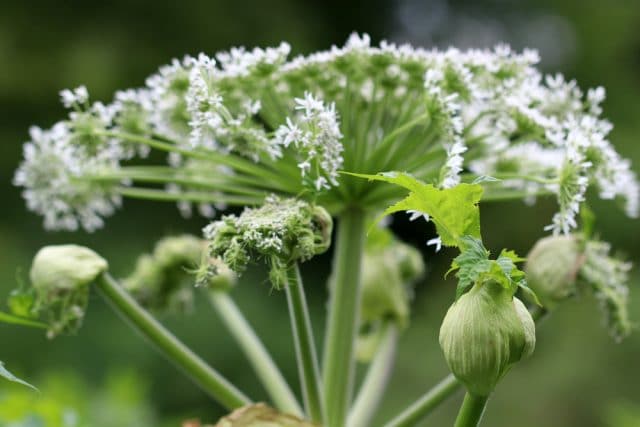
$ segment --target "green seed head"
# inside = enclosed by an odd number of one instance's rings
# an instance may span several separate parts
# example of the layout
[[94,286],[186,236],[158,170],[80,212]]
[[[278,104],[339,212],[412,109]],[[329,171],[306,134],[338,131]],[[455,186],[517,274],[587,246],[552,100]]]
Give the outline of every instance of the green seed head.
[[533,320],[521,301],[512,296],[512,292],[494,282],[487,282],[483,284],[476,284],[471,290],[460,297],[449,309],[442,323],[439,340],[447,362],[452,372],[466,387],[469,392],[478,396],[488,396],[493,390],[498,382],[511,366],[523,358],[531,354],[535,346],[535,326]]
[[525,270],[528,284],[538,297],[542,305],[547,309],[554,309],[557,305],[577,292],[576,283],[576,277],[584,261],[579,239],[573,235],[567,236],[549,236],[538,241],[528,255]]

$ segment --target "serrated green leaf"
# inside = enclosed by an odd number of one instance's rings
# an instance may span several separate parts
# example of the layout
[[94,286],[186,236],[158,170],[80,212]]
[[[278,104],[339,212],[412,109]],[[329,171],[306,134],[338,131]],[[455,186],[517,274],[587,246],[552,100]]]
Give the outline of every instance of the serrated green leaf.
[[511,259],[511,261],[515,264],[517,263],[526,261],[526,258],[523,258],[517,255],[514,250],[511,250],[503,249],[500,254],[500,257],[505,257]]
[[526,285],[525,274],[515,264],[523,260],[514,251],[503,250],[498,258],[494,260],[489,259],[490,253],[484,246],[481,240],[470,236],[464,236],[460,239],[461,254],[453,260],[451,268],[447,273],[455,270],[459,281],[456,292],[456,299],[460,297],[469,287],[476,283],[482,283],[490,280],[496,282],[513,293],[520,287],[526,292],[532,292]]
[[48,327],[45,323],[17,316],[0,311],[0,322],[19,325],[44,329],[47,329]]
[[38,391],[38,389],[32,385],[25,381],[17,377],[10,372],[4,367],[4,363],[0,361],[0,377],[2,377],[9,381],[17,383],[23,385],[32,389],[36,391]]
[[374,175],[367,174],[345,173],[349,175],[372,180],[385,182],[400,186],[410,191],[409,195],[404,199],[387,208],[382,217],[400,211],[415,210],[428,214],[435,225],[438,233],[444,246],[459,246],[461,238],[465,235],[480,238],[480,220],[478,204],[482,196],[483,190],[480,185],[462,183],[452,188],[446,189],[440,189],[431,184],[424,183],[408,174],[393,172]]

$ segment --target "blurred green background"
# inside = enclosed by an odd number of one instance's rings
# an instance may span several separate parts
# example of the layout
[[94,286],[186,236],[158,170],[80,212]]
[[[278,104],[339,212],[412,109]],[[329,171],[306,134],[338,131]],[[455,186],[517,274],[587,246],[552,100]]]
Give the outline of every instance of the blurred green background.
[[[106,229],[93,234],[46,233],[37,217],[26,211],[18,190],[10,182],[21,157],[21,147],[31,123],[47,127],[64,115],[57,96],[60,89],[85,83],[94,99],[108,101],[115,90],[142,85],[145,77],[172,58],[203,51],[209,53],[236,45],[262,46],[288,40],[296,53],[305,53],[342,43],[351,31],[368,32],[375,41],[385,39],[425,46],[484,47],[503,41],[519,48],[527,46],[540,49],[544,71],[564,73],[586,87],[603,84],[608,93],[604,114],[616,125],[611,138],[619,151],[640,165],[640,147],[635,140],[640,131],[640,4],[637,0],[482,0],[259,1],[208,0],[161,2],[127,0],[98,2],[72,1],[1,2],[0,14],[0,296],[6,295],[16,282],[16,275],[26,275],[32,255],[43,244],[74,242],[89,245],[111,260],[114,274],[123,276],[132,269],[136,255],[151,248],[158,238],[175,232],[200,232],[204,219],[182,220],[172,205],[127,202],[125,210],[109,220]],[[222,411],[135,334],[95,295],[86,322],[79,335],[48,341],[41,332],[0,325],[0,358],[9,368],[42,388],[39,396],[6,382],[0,382],[0,418],[34,411],[49,414],[71,408],[89,427],[179,425],[178,420],[197,417],[214,422]],[[483,424],[496,427],[573,426],[640,427],[640,331],[619,345],[608,338],[595,302],[584,298],[567,304],[540,326],[535,356],[515,368],[498,387]],[[448,371],[437,343],[437,328],[453,296],[454,283],[441,278],[454,252],[435,254],[424,248],[430,275],[417,288],[411,328],[403,335],[393,381],[381,407],[379,421],[387,418],[426,390]],[[163,317],[163,322],[252,397],[265,398],[238,351],[209,307],[201,303],[193,315]],[[235,295],[293,384],[297,384],[284,296],[270,290],[262,271],[254,271],[244,277]],[[531,208],[519,203],[482,206],[484,237],[491,248],[511,247],[524,254],[541,234],[556,206],[547,200]],[[594,203],[600,234],[636,263],[640,252],[640,223],[628,219],[613,204]],[[304,266],[318,337],[322,336],[326,294],[323,282],[328,273],[329,255]],[[421,248],[434,231],[426,224],[409,224],[399,217],[392,226],[400,235]],[[460,395],[431,415],[427,425],[451,426]],[[631,297],[633,319],[640,321],[640,289],[635,271]]]

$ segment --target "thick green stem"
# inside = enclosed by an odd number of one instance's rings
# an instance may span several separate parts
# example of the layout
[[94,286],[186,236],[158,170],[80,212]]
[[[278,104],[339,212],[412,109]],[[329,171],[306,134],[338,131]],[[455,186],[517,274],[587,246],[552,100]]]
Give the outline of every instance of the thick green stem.
[[461,384],[451,373],[422,397],[393,419],[385,424],[384,427],[409,427],[414,426],[419,422],[434,409],[460,389]]
[[[420,421],[434,410],[438,406],[450,397],[457,391],[462,388],[462,384],[457,380],[453,374],[449,374],[435,386],[401,413],[390,421],[386,423],[384,427],[409,427],[417,425]],[[540,323],[547,315],[548,311],[541,307],[537,306],[533,306],[530,310],[531,315],[536,324]]]
[[466,393],[465,397],[455,422],[454,427],[477,427],[480,423],[488,400],[488,396],[476,396],[469,393]]
[[135,301],[108,273],[104,273],[98,278],[97,287],[103,296],[122,317],[126,320],[139,332],[159,349],[162,354],[175,365],[189,375],[204,391],[229,410],[244,406],[251,403],[250,399],[188,348]]
[[313,421],[321,422],[324,418],[323,413],[323,404],[321,396],[321,385],[318,361],[310,318],[303,286],[297,263],[293,262],[287,269],[287,283],[285,287],[287,298],[295,346],[296,355],[305,407],[308,414]]
[[359,317],[361,262],[365,233],[365,213],[357,209],[350,209],[343,212],[339,218],[336,247],[333,265],[335,269],[330,284],[330,300],[323,363],[323,375],[325,406],[327,413],[326,427],[345,427],[346,415],[351,399],[354,374],[354,347]]
[[215,308],[229,331],[241,348],[251,364],[259,379],[269,394],[275,405],[281,411],[299,416],[304,414],[295,396],[274,361],[253,329],[236,305],[231,297],[225,291],[211,291],[209,295],[211,303]]
[[360,391],[349,414],[347,426],[352,427],[368,427],[372,418],[375,414],[384,392],[391,373],[395,356],[398,334],[398,330],[395,324],[386,324],[383,333],[383,337],[375,357],[371,363],[361,386]]

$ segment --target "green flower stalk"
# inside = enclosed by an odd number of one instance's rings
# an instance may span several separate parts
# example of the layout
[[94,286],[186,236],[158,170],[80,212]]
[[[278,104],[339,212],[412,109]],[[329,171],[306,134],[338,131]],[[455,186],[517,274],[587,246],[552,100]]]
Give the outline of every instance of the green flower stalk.
[[210,256],[219,258],[235,272],[242,273],[251,260],[265,259],[270,267],[269,277],[274,288],[286,291],[305,407],[307,413],[313,421],[323,421],[324,412],[320,389],[320,378],[319,367],[303,284],[298,268],[298,263],[309,260],[313,256],[324,252],[329,248],[333,223],[331,217],[325,209],[297,199],[282,199],[271,195],[260,208],[247,208],[238,216],[224,216],[221,220],[213,222],[205,228],[204,235],[208,242],[208,252]]
[[251,400],[188,348],[167,330],[129,295],[118,282],[108,274],[108,262],[90,248],[74,245],[45,246],[34,257],[30,275],[36,298],[32,313],[32,317],[43,317],[49,328],[48,335],[53,336],[65,332],[72,332],[79,328],[86,308],[91,284],[93,284],[120,315],[161,351],[164,356],[193,379],[204,391],[228,409],[232,409],[249,404]]

